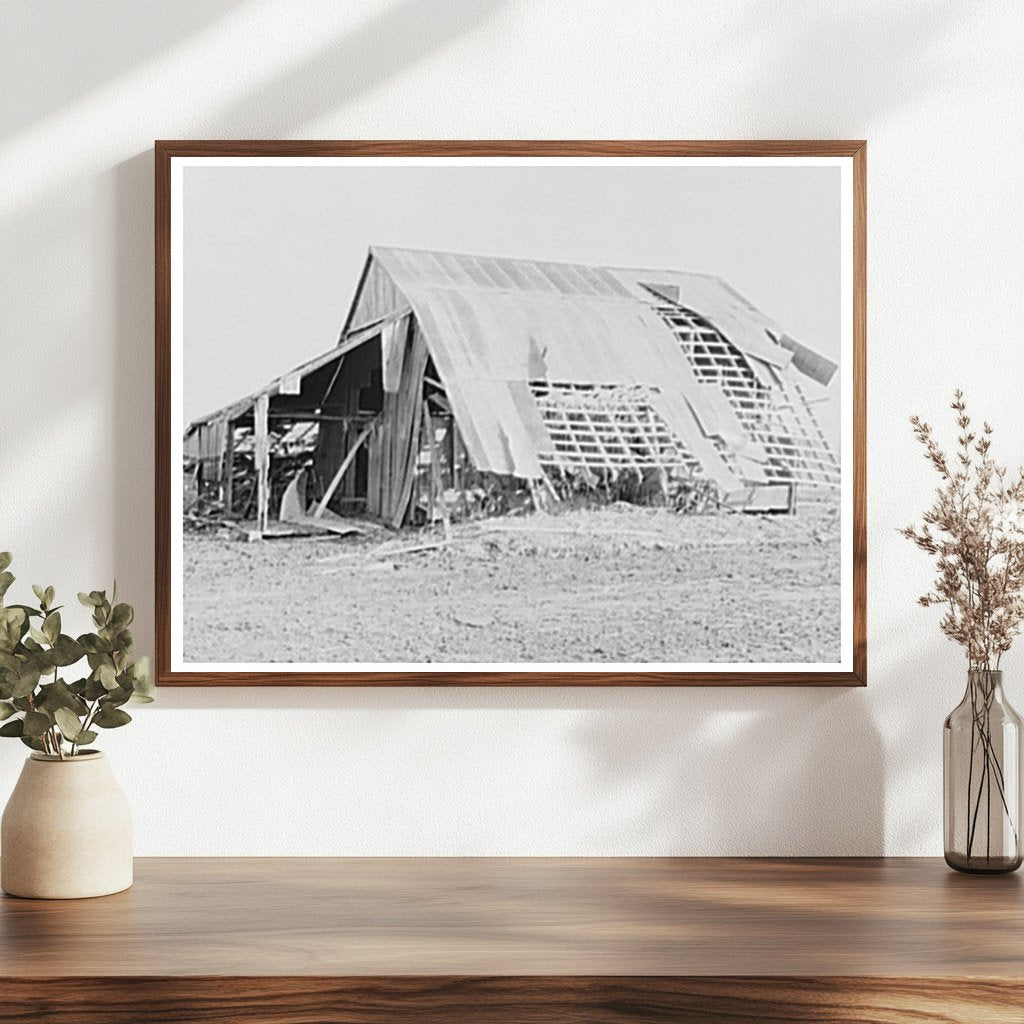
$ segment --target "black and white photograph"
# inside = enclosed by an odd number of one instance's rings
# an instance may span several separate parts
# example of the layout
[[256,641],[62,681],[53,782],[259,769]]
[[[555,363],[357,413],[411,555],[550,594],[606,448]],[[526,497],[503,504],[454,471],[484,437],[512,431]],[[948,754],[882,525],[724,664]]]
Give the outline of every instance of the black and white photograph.
[[845,157],[288,157],[174,156],[170,173],[170,466],[169,567],[171,672],[500,672],[849,673],[853,657],[853,321],[852,165]]

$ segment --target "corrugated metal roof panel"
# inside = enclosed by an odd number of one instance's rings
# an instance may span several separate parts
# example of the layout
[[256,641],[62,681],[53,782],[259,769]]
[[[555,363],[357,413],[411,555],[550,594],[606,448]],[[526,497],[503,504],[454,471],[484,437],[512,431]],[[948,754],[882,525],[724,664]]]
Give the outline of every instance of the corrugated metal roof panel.
[[699,462],[706,476],[727,493],[742,484],[742,480],[725,461],[710,438],[705,436],[698,418],[686,396],[677,391],[668,390],[652,396],[652,406],[665,421],[676,435],[684,441],[690,452]]
[[786,334],[783,334],[777,338],[780,345],[793,353],[793,366],[815,381],[824,386],[828,385],[838,369],[838,364],[815,352]]
[[[544,350],[549,379],[589,383],[632,383],[661,384],[686,363],[673,339],[656,314],[630,294],[618,282],[582,268],[554,264],[446,255],[443,263],[409,250],[373,249],[375,260],[426,322],[431,320],[437,329],[429,332],[436,364],[444,363],[447,374],[522,380],[528,369],[531,351]],[[365,284],[377,295],[391,300],[386,288],[373,285],[373,268]]]
[[530,435],[530,428],[518,410],[508,382],[482,379],[461,378],[448,383],[447,394],[467,449],[475,465],[482,470],[529,479],[537,479],[542,475],[536,447]]

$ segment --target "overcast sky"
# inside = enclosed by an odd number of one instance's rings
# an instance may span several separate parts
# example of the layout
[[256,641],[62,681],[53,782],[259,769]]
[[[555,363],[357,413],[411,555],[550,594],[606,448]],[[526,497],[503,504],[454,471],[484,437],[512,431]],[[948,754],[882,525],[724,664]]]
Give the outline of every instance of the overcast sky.
[[[686,270],[720,275],[795,338],[837,361],[840,355],[840,171],[831,167],[393,167],[191,167],[184,169],[184,423],[219,408],[336,344],[370,244],[614,266]],[[839,441],[838,376],[818,410],[832,443]]]

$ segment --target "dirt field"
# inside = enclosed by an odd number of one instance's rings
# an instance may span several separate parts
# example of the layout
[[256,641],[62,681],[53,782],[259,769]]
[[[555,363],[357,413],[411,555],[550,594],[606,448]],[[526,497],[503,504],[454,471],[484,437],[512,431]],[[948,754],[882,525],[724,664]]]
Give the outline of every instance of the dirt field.
[[251,542],[186,533],[184,555],[185,661],[202,662],[310,662],[353,663],[410,662],[786,662],[838,660],[840,635],[839,522],[835,508],[808,506],[795,517],[680,516],[665,510],[618,505],[605,509],[457,524],[449,547],[412,553],[403,549],[440,539],[423,530],[329,539],[282,539]]

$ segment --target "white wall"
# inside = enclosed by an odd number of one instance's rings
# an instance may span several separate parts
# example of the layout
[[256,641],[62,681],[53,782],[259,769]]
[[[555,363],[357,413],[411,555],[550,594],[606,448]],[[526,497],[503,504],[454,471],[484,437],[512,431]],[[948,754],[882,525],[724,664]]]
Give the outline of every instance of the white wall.
[[[67,594],[115,576],[140,609],[139,646],[152,646],[152,139],[240,137],[865,138],[869,139],[869,687],[865,690],[169,689],[128,728],[104,738],[136,813],[139,854],[933,854],[941,852],[941,720],[960,695],[962,662],[912,596],[928,581],[928,565],[894,531],[928,500],[932,483],[906,428],[913,410],[938,421],[956,383],[993,422],[1004,458],[1024,461],[1021,397],[1024,243],[1021,190],[1024,14],[1015,2],[624,3],[609,0],[571,6],[552,0],[394,0],[390,3],[6,1],[0,7],[0,548],[12,548],[21,583],[52,582]],[[0,800],[13,784],[24,749],[13,741],[0,748]],[[1009,660],[1011,697],[1024,709],[1024,662],[1019,652]]]

